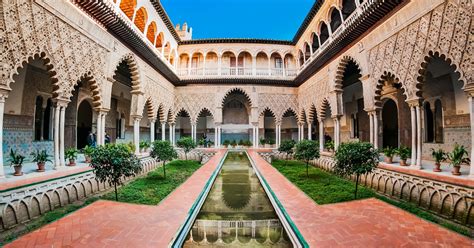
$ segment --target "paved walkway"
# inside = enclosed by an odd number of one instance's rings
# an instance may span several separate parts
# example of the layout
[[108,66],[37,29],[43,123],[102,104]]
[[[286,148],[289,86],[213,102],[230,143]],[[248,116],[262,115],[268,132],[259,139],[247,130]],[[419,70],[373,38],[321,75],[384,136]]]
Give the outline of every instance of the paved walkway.
[[221,149],[211,160],[198,170],[184,183],[174,191],[157,206],[151,206],[105,201],[98,201],[71,214],[57,221],[47,225],[16,240],[4,247],[115,247],[167,247],[170,242],[187,216],[189,210],[213,172],[216,168],[225,151]]
[[304,237],[311,247],[428,247],[440,246],[449,247],[473,247],[473,241],[463,236],[421,219],[409,213],[377,199],[368,199],[328,205],[318,205],[289,181],[254,151],[249,151],[250,155],[255,162],[258,169],[266,180]]

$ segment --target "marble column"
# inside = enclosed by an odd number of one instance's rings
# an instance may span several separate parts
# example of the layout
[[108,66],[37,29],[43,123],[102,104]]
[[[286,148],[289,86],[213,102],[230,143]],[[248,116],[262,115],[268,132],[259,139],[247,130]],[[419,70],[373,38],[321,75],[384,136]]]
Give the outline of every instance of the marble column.
[[298,142],[301,141],[301,126],[298,122],[297,126],[298,124],[298,135],[297,140]]
[[177,124],[173,123],[172,128],[173,132],[172,135],[173,139],[172,137],[172,142],[173,146],[176,146],[176,125]]
[[103,137],[102,130],[102,123],[101,112],[98,112],[97,116],[96,129],[96,144],[97,146],[102,145],[102,135]]
[[133,120],[134,136],[133,135],[134,140],[135,150],[135,154],[139,155],[140,153],[139,146],[139,142],[140,124],[141,116],[136,116],[132,118],[134,119]]
[[324,149],[324,121],[320,120],[322,121],[319,121],[319,141],[320,151],[321,153]]
[[214,147],[216,148],[220,147],[218,145],[218,129],[217,124],[214,129]]
[[[7,94],[1,94],[0,92],[0,144],[4,145],[3,144],[3,124],[4,112],[5,100],[7,96]],[[0,178],[4,178],[5,176],[3,160],[3,147],[0,147]]]
[[422,133],[421,126],[421,110],[419,105],[418,104],[415,108],[416,116],[416,121],[417,129],[416,127],[417,137],[417,144],[416,164],[416,168],[421,169],[422,169],[422,162],[421,158],[422,152],[421,131]]
[[[373,130],[374,148],[377,149],[378,149],[378,140],[379,134],[378,129],[379,131],[378,122],[378,117],[377,110],[375,110],[373,114]],[[339,128],[340,130],[340,125]],[[340,135],[339,138],[340,140]]]
[[474,92],[471,92],[471,94],[468,99],[469,105],[470,114],[470,118],[471,138],[471,149],[470,160],[471,160],[469,176],[470,178],[474,178]]
[[166,139],[166,124],[164,121],[161,125],[162,136],[161,139],[163,141],[167,140]]
[[301,136],[300,141],[304,140],[304,135],[305,137],[304,132],[304,123],[302,123],[301,126]]
[[101,127],[102,129],[102,144],[105,144],[105,140],[106,128],[106,118],[107,112],[102,112],[102,117],[101,115],[102,121],[101,120],[102,125]]
[[218,137],[217,135],[218,143],[218,147],[221,147],[222,141],[221,142],[222,134],[222,128],[219,124],[218,129]]
[[334,123],[334,150],[338,150],[337,149],[340,143],[340,123],[339,116],[335,116],[337,117],[333,117]]
[[65,166],[65,155],[64,138],[65,120],[65,112],[66,106],[61,106],[60,109],[60,128],[59,126],[60,134],[60,141],[59,145],[60,157],[60,164],[61,166]]
[[150,119],[150,141],[152,144],[155,140],[155,125],[156,119]]
[[275,129],[275,142],[277,149],[279,146],[279,136],[280,132],[279,129],[280,125],[278,124],[276,124]]
[[60,106],[56,104],[54,107],[54,154],[54,168],[56,169],[61,166],[60,157],[59,141],[60,137],[59,131],[60,123]]
[[174,124],[170,123],[169,124],[168,128],[169,130],[169,140],[170,144],[173,144],[173,129],[172,125]]
[[373,112],[368,112],[369,120],[369,137],[370,135],[369,142],[372,143],[374,145],[375,145],[374,142],[374,134],[373,117]]
[[310,122],[308,124],[308,140],[312,140],[312,136],[311,138],[312,134],[312,126]]
[[416,144],[417,146],[416,139],[416,111],[415,106],[410,106],[411,120],[411,137],[412,141],[411,146],[411,166],[416,166],[416,157],[417,159],[416,152]]
[[260,144],[259,145],[260,140],[259,135],[259,127],[257,122],[256,127],[256,148],[259,148]]

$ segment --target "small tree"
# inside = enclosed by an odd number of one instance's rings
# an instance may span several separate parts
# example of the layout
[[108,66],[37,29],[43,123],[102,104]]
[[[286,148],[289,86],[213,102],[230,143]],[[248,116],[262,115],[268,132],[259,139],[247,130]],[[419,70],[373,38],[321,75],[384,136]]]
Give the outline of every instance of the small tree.
[[296,159],[304,161],[306,164],[306,172],[308,178],[309,176],[308,168],[309,166],[309,161],[320,157],[319,148],[319,144],[317,141],[309,140],[303,140],[296,144],[295,155]]
[[293,149],[296,143],[294,140],[286,140],[282,141],[279,148],[277,149],[281,152],[285,153],[286,155],[286,160],[288,160],[288,156],[293,153]]
[[185,155],[185,160],[187,160],[187,153],[196,148],[196,144],[192,138],[190,137],[181,137],[177,142],[177,146],[181,148],[183,148]]
[[150,156],[157,159],[161,161],[163,161],[163,166],[164,178],[166,178],[166,171],[165,166],[166,162],[178,157],[176,152],[175,150],[169,141],[162,141],[158,140],[153,143],[153,147],[151,153],[150,151]]
[[91,162],[90,166],[94,169],[94,172],[99,181],[104,182],[108,181],[112,185],[114,186],[116,200],[118,200],[117,185],[122,184],[122,178],[133,176],[139,173],[142,169],[140,161],[137,156],[133,154],[128,146],[123,144],[108,144],[95,148],[91,155]]
[[369,173],[373,171],[377,167],[379,160],[379,154],[377,150],[373,148],[372,144],[365,142],[350,142],[341,144],[336,152],[335,156],[336,164],[334,169],[335,173],[341,176],[347,176],[356,175],[356,179],[355,198],[357,198],[357,194],[358,186],[360,175]]

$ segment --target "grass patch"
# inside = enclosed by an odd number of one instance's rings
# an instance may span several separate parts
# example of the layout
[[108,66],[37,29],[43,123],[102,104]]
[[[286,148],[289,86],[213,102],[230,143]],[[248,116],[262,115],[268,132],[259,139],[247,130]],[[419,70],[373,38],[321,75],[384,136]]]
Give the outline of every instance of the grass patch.
[[[311,166],[309,168],[309,177],[306,176],[306,168],[304,163],[299,161],[293,161],[275,160],[272,164],[275,168],[304,192],[318,204],[328,204],[349,201],[354,199],[355,183],[351,181],[344,179],[315,167]],[[359,187],[358,194],[358,199],[374,197],[375,193],[371,190],[363,187]]]
[[[336,203],[354,200],[355,183],[353,181],[339,177],[333,174],[312,166],[309,169],[309,179],[306,175],[306,168],[304,163],[299,161],[292,161],[276,160],[271,163],[276,169],[317,203],[322,204]],[[372,189],[359,185],[358,195],[358,199],[374,197],[413,214],[428,221],[435,223],[460,234],[470,237],[472,231],[468,228],[445,220],[420,208],[413,203],[395,200],[376,193]]]
[[[193,161],[176,160],[166,164],[166,178],[163,177],[163,168],[159,168],[153,171],[149,172],[147,176],[136,179],[118,189],[118,200],[121,202],[133,203],[151,205],[156,205],[194,173],[201,166],[199,162]],[[115,201],[115,193],[112,191],[102,197],[103,199]]]
[[[134,203],[152,205],[156,205],[194,173],[197,169],[201,167],[200,163],[196,161],[175,160],[166,165],[166,173],[167,177],[163,179],[163,168],[161,167],[150,172],[145,176],[137,178],[127,183],[118,189],[120,202]],[[55,221],[100,199],[115,201],[115,196],[113,188],[109,188],[105,193],[76,202],[60,208],[55,209],[28,222],[17,226],[0,234],[0,247],[7,243],[12,241],[21,236],[37,229],[47,224]]]

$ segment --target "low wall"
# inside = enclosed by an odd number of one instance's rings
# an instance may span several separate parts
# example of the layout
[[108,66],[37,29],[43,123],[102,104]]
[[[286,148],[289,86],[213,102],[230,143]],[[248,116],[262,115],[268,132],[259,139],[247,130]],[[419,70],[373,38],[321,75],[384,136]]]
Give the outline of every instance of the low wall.
[[[468,186],[452,184],[431,179],[380,168],[376,168],[373,173],[360,177],[361,184],[373,189],[379,193],[394,199],[415,203],[421,208],[446,219],[471,228],[474,227],[474,189]],[[312,165],[332,172],[335,162],[331,156],[326,154],[315,160],[311,161]],[[269,162],[272,158],[285,159],[285,155],[280,153],[265,153],[261,155]],[[355,176],[351,179],[355,180]]]

